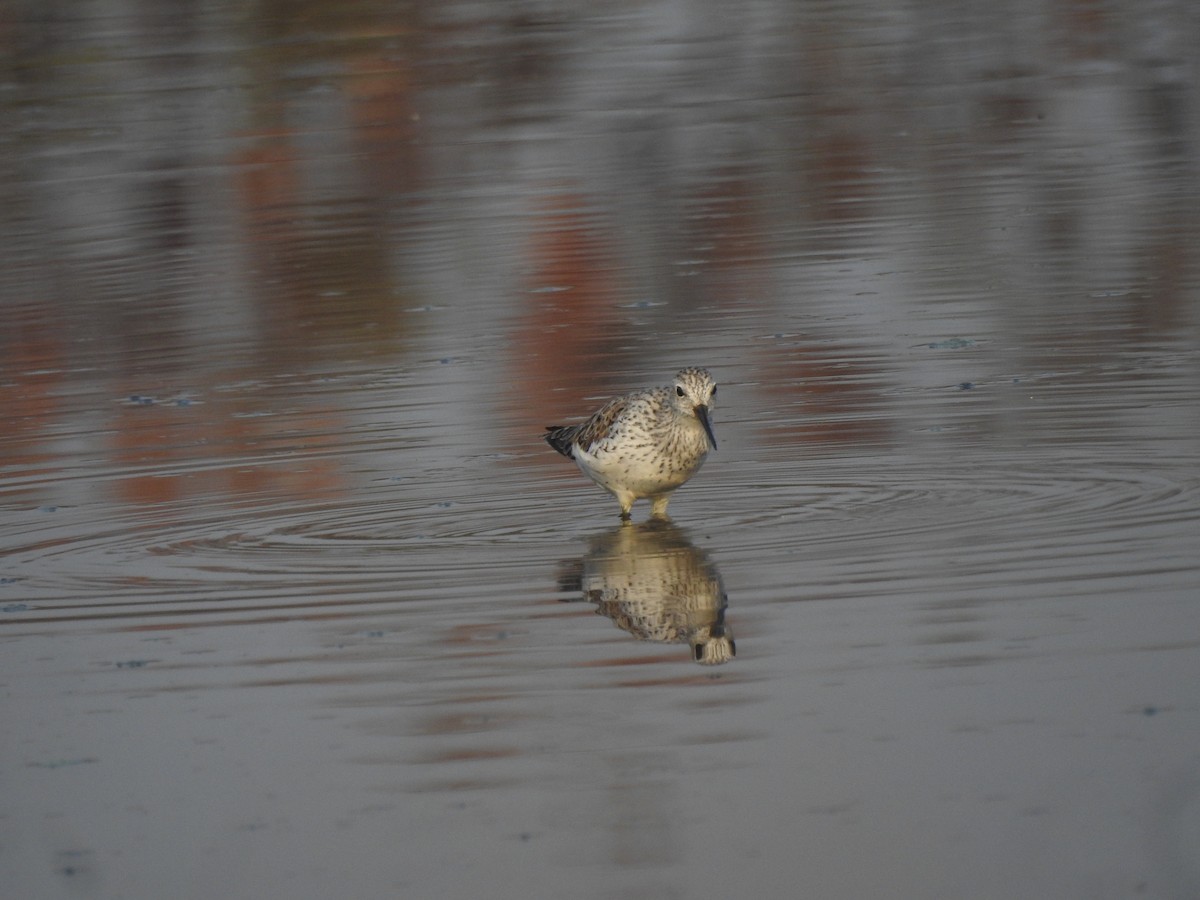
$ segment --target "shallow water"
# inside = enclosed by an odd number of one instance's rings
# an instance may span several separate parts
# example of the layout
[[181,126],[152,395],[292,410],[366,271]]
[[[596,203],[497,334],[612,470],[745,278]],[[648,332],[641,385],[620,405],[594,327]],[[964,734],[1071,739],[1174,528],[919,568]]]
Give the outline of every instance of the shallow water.
[[[205,6],[53,5],[10,12],[4,33],[1,286],[0,585],[0,884],[19,897],[828,897],[1197,896],[1200,884],[1200,347],[1196,13],[1188,3],[991,7],[893,11],[845,1],[807,12],[766,0],[742,6],[487,4]],[[707,365],[721,383],[716,453],[670,504],[674,523],[619,525],[616,506],[540,440],[542,426],[581,417],[615,392],[663,382],[686,364]],[[694,638],[729,651],[697,666]]]

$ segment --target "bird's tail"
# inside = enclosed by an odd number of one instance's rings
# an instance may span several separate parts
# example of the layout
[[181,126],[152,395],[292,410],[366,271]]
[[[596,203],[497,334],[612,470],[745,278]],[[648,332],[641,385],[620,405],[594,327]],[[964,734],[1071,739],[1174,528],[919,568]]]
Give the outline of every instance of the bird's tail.
[[578,431],[578,426],[547,426],[544,436],[548,444],[565,457],[573,459],[572,446],[575,442]]

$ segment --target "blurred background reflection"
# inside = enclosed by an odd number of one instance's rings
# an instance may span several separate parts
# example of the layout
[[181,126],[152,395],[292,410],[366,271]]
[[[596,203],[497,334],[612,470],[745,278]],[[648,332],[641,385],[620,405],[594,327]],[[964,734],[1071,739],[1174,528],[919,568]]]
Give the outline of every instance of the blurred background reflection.
[[[877,0],[387,0],[9,0],[0,7],[0,626],[1,760],[0,879],[15,896],[591,896],[1198,896],[1200,683],[1194,588],[1200,581],[1200,277],[1200,6],[1192,0],[1041,0],[884,3]],[[662,383],[685,365],[706,365],[721,383],[720,449],[670,507],[679,526],[617,528],[606,498],[559,463],[540,432],[615,393]],[[696,668],[685,654],[578,620],[583,590],[631,634],[684,636],[714,663],[734,653],[722,620],[727,586],[739,643],[735,665]],[[665,581],[699,579],[691,608],[622,602],[649,561]]]

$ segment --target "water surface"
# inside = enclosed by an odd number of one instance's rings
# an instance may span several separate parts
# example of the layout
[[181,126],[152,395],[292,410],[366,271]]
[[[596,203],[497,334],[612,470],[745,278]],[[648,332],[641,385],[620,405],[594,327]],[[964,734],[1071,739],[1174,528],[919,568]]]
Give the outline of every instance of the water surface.
[[[964,5],[954,13],[843,1],[810,8],[766,0],[734,6],[658,4],[52,4],[8,13],[2,79],[0,558],[0,880],[20,897],[877,897],[1182,897],[1200,894],[1200,354],[1196,14],[1189,3]],[[619,525],[616,505],[541,441],[542,426],[583,416],[616,392],[665,382],[682,365],[707,365],[721,384],[715,455],[671,503],[672,523]],[[697,666],[695,645],[729,642],[724,663]]]

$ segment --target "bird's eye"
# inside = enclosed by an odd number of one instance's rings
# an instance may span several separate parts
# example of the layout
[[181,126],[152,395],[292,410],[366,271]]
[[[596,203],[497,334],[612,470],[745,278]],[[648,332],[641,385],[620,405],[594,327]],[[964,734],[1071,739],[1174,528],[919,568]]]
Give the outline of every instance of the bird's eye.
[[676,386],[676,390],[677,396],[681,397],[685,397],[685,392],[682,386]]

